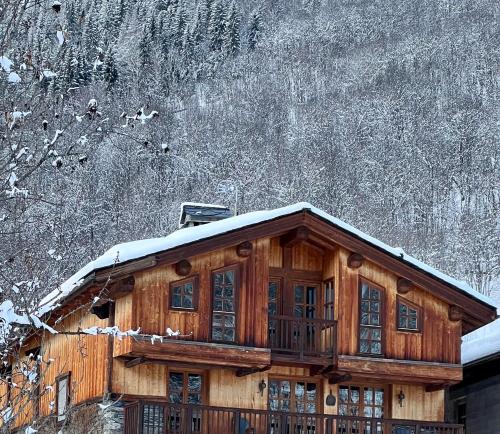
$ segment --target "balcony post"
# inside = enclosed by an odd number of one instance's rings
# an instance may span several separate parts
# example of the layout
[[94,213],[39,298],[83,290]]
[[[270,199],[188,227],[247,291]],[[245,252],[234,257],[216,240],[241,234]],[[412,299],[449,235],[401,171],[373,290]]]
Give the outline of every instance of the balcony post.
[[300,356],[300,360],[304,360],[304,352],[305,340],[305,336],[304,336],[306,328],[305,323],[306,325],[305,321],[298,321],[299,325],[299,340]]
[[240,432],[241,414],[239,410],[235,410],[233,413],[234,423],[234,433],[237,434],[245,434]]
[[193,422],[193,410],[192,406],[189,405],[183,408],[187,411],[185,411],[185,422],[184,422],[186,426],[186,434],[192,434]]

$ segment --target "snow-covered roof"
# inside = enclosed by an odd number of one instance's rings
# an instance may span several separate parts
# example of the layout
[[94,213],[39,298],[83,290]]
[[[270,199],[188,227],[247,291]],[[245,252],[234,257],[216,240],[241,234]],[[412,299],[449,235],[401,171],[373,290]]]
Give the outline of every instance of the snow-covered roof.
[[500,318],[464,336],[462,340],[462,353],[461,358],[462,364],[468,364],[479,361],[497,354],[500,358]]
[[401,248],[394,248],[340,220],[306,202],[300,202],[292,205],[276,209],[251,212],[198,226],[180,229],[165,237],[128,242],[116,245],[111,248],[98,258],[86,265],[67,280],[59,287],[46,296],[41,302],[42,310],[47,311],[79,287],[85,277],[98,270],[140,258],[213,237],[246,227],[272,220],[306,210],[340,228],[346,232],[363,240],[390,255],[417,268],[454,287],[458,290],[488,305],[495,307],[492,300],[476,291],[465,282],[459,281],[408,255]]

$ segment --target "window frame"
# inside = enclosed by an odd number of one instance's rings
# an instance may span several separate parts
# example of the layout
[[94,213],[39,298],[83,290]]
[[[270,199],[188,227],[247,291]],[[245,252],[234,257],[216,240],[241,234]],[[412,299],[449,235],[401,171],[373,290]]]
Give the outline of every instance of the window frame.
[[[333,276],[323,281],[323,292],[322,296],[323,306],[322,318],[331,321],[335,320],[335,302],[336,292],[335,283],[335,279]],[[332,300],[327,302],[327,292],[331,290]],[[333,318],[328,318],[328,312],[331,312]],[[329,284],[332,287],[328,287]],[[331,311],[329,310],[331,307]]]
[[[210,305],[210,329],[209,334],[211,342],[230,344],[237,345],[239,341],[239,335],[238,331],[239,321],[239,302],[240,282],[241,264],[237,263],[232,265],[212,270],[210,276],[211,280]],[[214,311],[214,294],[215,296],[214,286],[215,274],[228,272],[229,271],[234,271],[234,281],[233,285],[234,293],[233,299],[234,305],[234,341],[218,340],[213,338],[213,319],[214,313],[231,314],[231,312],[219,311]]]
[[[71,400],[71,371],[68,371],[56,377],[56,390],[55,409],[55,413],[58,424],[63,424],[67,419],[67,414],[68,410]],[[66,392],[64,412],[61,414],[59,414],[59,403],[61,398],[59,392],[59,385],[62,380],[66,380]]]
[[[182,311],[191,312],[195,312],[198,310],[199,298],[199,277],[197,274],[192,276],[179,280],[169,283],[169,310]],[[173,306],[173,288],[177,286],[183,286],[191,281],[193,288],[193,307],[191,308]]]
[[205,370],[197,369],[191,369],[173,368],[167,370],[166,375],[166,396],[167,402],[170,402],[170,374],[172,373],[183,374],[182,399],[182,405],[187,405],[188,389],[188,381],[189,375],[199,375],[201,378],[201,392],[200,392],[202,403],[201,401],[201,405],[205,405],[208,401],[207,373]]
[[[386,338],[386,332],[385,328],[386,322],[385,314],[386,304],[385,300],[386,294],[386,289],[382,286],[377,284],[372,281],[361,276],[359,276],[358,283],[358,325],[357,329],[358,333],[358,343],[357,348],[359,356],[368,357],[377,357],[382,358],[385,356],[386,344],[385,340]],[[380,326],[366,325],[361,324],[362,313],[362,289],[363,283],[380,291],[380,308],[379,312]],[[361,327],[367,327],[371,329],[379,329],[381,333],[381,341],[380,339],[381,350],[380,354],[368,352],[370,353],[361,352]]]
[[[352,387],[358,387],[360,390],[360,398],[359,405],[360,413],[357,417],[364,417],[364,410],[365,406],[364,401],[364,392],[363,388],[379,389],[383,389],[383,394],[384,400],[382,406],[378,406],[372,405],[372,408],[378,407],[382,407],[383,414],[381,419],[374,416],[368,418],[372,419],[381,420],[391,417],[389,415],[391,394],[389,392],[390,388],[386,385],[377,383],[373,383],[369,382],[361,383],[356,382],[354,383],[347,383],[339,384],[337,391],[338,402],[337,403],[337,414],[340,414],[340,405],[342,404],[340,398],[340,388],[345,387],[349,388],[349,392]],[[347,410],[349,414],[349,401],[348,399]]]
[[[312,383],[316,384],[316,396],[315,403],[317,411],[315,412],[322,414],[324,410],[323,406],[324,396],[323,383],[319,379],[312,377],[302,377],[304,376],[291,377],[276,375],[278,376],[269,376],[267,383],[269,386],[272,381],[279,381],[277,382],[288,381],[290,384],[290,407],[292,410],[294,405],[295,407],[294,411],[289,410],[289,413],[297,413],[295,392],[295,385],[297,382]],[[271,410],[270,405],[270,388],[268,387],[267,390],[267,410],[272,413],[276,413],[287,412],[279,409],[277,410]],[[305,413],[298,413],[307,415],[312,413],[303,412]],[[279,396],[276,400],[280,401]]]
[[[423,312],[422,307],[412,302],[407,299],[397,295],[396,300],[396,328],[398,332],[417,333],[422,333],[423,329]],[[401,304],[403,304],[412,309],[417,311],[417,329],[404,328],[400,328],[400,312],[399,308]]]

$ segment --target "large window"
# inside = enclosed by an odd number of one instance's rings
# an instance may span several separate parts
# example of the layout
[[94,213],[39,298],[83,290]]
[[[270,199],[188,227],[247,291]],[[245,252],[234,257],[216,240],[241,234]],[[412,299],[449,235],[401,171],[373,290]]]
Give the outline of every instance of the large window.
[[198,277],[195,276],[190,278],[175,282],[170,284],[170,309],[192,310],[196,310],[198,301]]
[[397,326],[398,330],[405,331],[410,331],[417,332],[421,331],[421,308],[418,306],[402,298],[398,297],[397,302]]
[[314,381],[279,379],[269,379],[269,409],[272,411],[279,411],[297,413],[316,413],[320,412],[319,403],[319,398],[320,394],[318,384]]
[[383,350],[382,347],[382,319],[383,297],[383,292],[382,288],[378,287],[367,281],[361,279],[360,288],[360,315],[359,338],[359,351],[361,354],[376,355],[381,355]]
[[192,404],[201,405],[203,402],[203,377],[201,373],[182,372],[170,371],[168,378],[168,396],[169,402],[176,404]]
[[237,300],[236,296],[238,285],[238,278],[237,267],[231,267],[218,271],[214,272],[212,276],[213,292],[212,319],[212,340],[226,342],[236,342],[236,322]]
[[294,296],[294,317],[299,318],[305,318],[312,319],[318,317],[317,308],[317,301],[319,289],[319,285],[310,283],[297,282],[293,284]]

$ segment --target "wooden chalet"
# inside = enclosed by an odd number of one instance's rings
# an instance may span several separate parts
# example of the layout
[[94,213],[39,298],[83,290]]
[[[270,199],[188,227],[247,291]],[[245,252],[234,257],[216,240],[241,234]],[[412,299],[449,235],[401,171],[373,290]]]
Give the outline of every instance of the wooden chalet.
[[[39,352],[44,360],[53,359],[44,375],[43,384],[55,386],[27,409],[18,426],[48,417],[58,424],[82,424],[82,431],[89,432],[79,410],[105,401],[110,408],[95,407],[97,412],[114,411],[115,432],[131,434],[335,434],[462,434],[462,425],[445,423],[445,388],[462,381],[461,336],[493,320],[497,314],[494,305],[467,286],[394,249],[304,202],[284,208],[229,217],[230,211],[214,211],[205,225],[201,216],[209,206],[192,204],[188,214],[198,213],[196,218],[186,219],[186,208],[180,225],[187,226],[164,238],[120,244],[86,266],[42,303],[53,303],[52,319],[65,315],[65,319],[53,326],[76,334],[45,335]],[[96,334],[97,326],[104,330],[139,331],[118,336]]]

